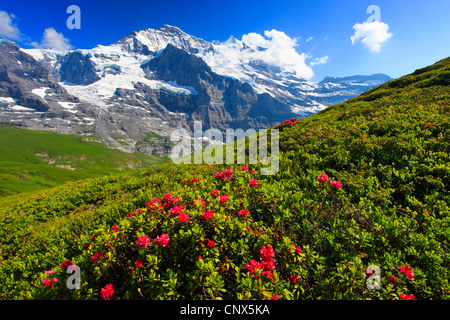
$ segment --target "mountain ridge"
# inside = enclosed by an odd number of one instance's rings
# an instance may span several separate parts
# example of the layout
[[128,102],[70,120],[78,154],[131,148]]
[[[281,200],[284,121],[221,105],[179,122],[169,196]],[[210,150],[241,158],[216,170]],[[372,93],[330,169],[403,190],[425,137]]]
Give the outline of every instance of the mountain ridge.
[[[384,82],[387,78],[369,83],[363,79],[350,82],[332,80],[313,83],[281,68],[246,56],[264,48],[252,47],[235,38],[223,43],[214,43],[189,35],[176,27],[165,25],[159,29],[147,29],[136,31],[108,46],[99,45],[91,49],[79,49],[62,52],[45,49],[23,49],[12,43],[2,42],[2,55],[11,62],[0,64],[4,77],[22,72],[22,76],[11,82],[2,82],[0,106],[2,122],[37,130],[49,130],[61,133],[92,135],[99,137],[109,147],[128,152],[136,151],[144,132],[153,131],[168,138],[175,128],[185,128],[192,133],[194,120],[205,121],[204,129],[249,128],[262,129],[278,124],[285,118],[310,115],[335,103],[343,101]],[[187,62],[173,74],[161,74],[157,69],[148,67],[164,59],[166,68],[171,63],[171,69],[175,70],[177,58],[182,56]],[[31,67],[24,69],[21,59],[32,63],[35,70],[43,71],[32,77]],[[139,144],[143,152],[158,153],[161,149]],[[28,58],[15,54],[10,54],[12,50],[28,54]],[[21,94],[11,95],[15,87],[22,88]],[[195,81],[197,71],[207,76]],[[229,52],[239,53],[239,60],[233,59]],[[203,70],[195,69],[195,64]]]

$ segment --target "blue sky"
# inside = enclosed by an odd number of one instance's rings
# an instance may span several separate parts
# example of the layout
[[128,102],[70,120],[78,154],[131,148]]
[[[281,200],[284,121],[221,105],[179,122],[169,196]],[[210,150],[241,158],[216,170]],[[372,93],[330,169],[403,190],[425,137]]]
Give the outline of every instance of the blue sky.
[[[3,1],[0,6],[0,36],[14,41],[25,48],[44,46],[47,39],[53,35],[46,31],[52,27],[55,36],[63,36],[72,48],[88,49],[98,44],[108,45],[126,36],[132,31],[148,28],[158,29],[165,24],[173,25],[194,36],[210,41],[224,41],[232,35],[239,39],[251,33],[256,33],[265,37],[265,31],[276,30],[283,32],[296,42],[295,50],[303,57],[314,73],[310,80],[319,81],[326,76],[345,76],[359,74],[385,73],[395,78],[450,56],[450,0],[417,1],[413,0],[352,0],[330,1],[325,0],[229,1],[177,1],[173,0],[145,1],[84,1],[79,0],[39,1]],[[69,16],[66,12],[68,5],[78,5],[81,10],[81,29],[67,29],[66,22]],[[370,5],[377,5],[380,13],[378,24],[364,24],[374,12],[366,13]]]

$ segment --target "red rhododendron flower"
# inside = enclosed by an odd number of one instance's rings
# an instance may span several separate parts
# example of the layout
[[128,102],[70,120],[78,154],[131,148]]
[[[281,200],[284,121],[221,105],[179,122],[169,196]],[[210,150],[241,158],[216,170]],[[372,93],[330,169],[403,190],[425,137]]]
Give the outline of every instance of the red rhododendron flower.
[[112,225],[112,227],[111,228],[116,231],[117,231],[121,228],[116,225]]
[[98,259],[103,258],[101,257],[105,257],[104,256],[100,251],[96,253],[91,257],[91,261],[98,261]]
[[213,189],[211,192],[211,196],[217,196],[219,192],[219,190],[217,189]]
[[375,272],[376,271],[370,268],[366,268],[365,271],[367,277],[368,277],[374,274]]
[[51,281],[52,284],[58,281],[59,280],[55,277],[53,277]]
[[200,254],[198,257],[198,260],[203,260],[202,256]]
[[46,271],[46,275],[47,274],[51,275],[55,273],[56,272],[52,269],[48,271]]
[[90,235],[89,237],[90,239],[94,239],[95,237],[95,235]]
[[186,184],[189,182],[187,180],[183,180],[183,183]]
[[292,275],[289,277],[289,281],[293,284],[297,283],[298,281],[298,274],[294,274],[296,275]]
[[233,170],[229,169],[228,169],[224,171],[224,177],[229,177],[233,174]]
[[155,210],[159,208],[159,204],[160,200],[156,198],[154,199],[148,200],[150,201],[146,204],[147,210],[148,211]]
[[170,213],[169,211],[170,216],[173,216],[174,214],[176,215],[180,215],[182,213],[182,209],[185,207],[175,206],[170,210]]
[[214,218],[214,212],[213,210],[209,210],[205,212],[204,212],[202,216],[205,219],[210,219]]
[[281,123],[280,127],[287,127],[289,128],[295,125],[300,121],[299,119],[291,118],[286,120],[282,123]]
[[256,261],[252,259],[253,260],[250,260],[247,264],[246,262],[245,268],[251,273],[252,273],[256,270],[254,269],[259,269],[261,268],[260,263],[259,263]]
[[63,270],[67,268],[72,265],[74,264],[69,260],[66,261],[61,264],[61,269],[63,269]]
[[333,182],[332,180],[331,187],[334,188],[338,189],[342,187],[342,185],[340,181],[334,180]]
[[258,183],[258,180],[254,179],[250,179],[249,184],[249,185],[252,189],[254,186],[258,185],[259,181]]
[[415,279],[414,278],[413,268],[408,265],[405,266],[399,266],[399,270],[403,273],[411,280]]
[[126,217],[131,217],[135,215],[133,214],[135,213],[131,212],[127,214]]
[[246,216],[249,212],[249,210],[240,210],[238,213],[239,216]]
[[395,284],[396,282],[396,277],[391,275],[389,277],[389,282]]
[[318,178],[318,181],[321,183],[325,182],[329,182],[329,179],[326,173],[322,173]]
[[275,253],[274,252],[273,248],[270,246],[267,247],[267,248],[263,245],[260,250],[260,255],[263,260],[269,260],[273,258]]
[[240,168],[242,169],[240,170],[245,171],[249,171],[249,170],[248,166],[244,166]]
[[137,244],[144,248],[149,245],[151,240],[150,239],[148,236],[138,236],[136,243]]
[[85,249],[89,247],[90,245],[90,243],[86,243],[84,244],[83,245],[83,249]]
[[198,179],[194,177],[195,178],[190,179],[194,182],[197,182],[198,180]]
[[207,242],[207,246],[211,248],[213,248],[215,246],[215,242],[212,240],[208,240]]
[[275,262],[273,260],[269,259],[270,260],[264,260],[260,262],[260,267],[265,270],[270,270],[275,268]]
[[229,200],[227,195],[220,195],[219,198],[220,203],[223,203],[228,201]]
[[51,281],[49,279],[45,279],[42,284],[46,286],[50,286],[51,285]]
[[399,295],[401,299],[406,300],[417,300],[414,296],[413,294],[401,294]]
[[221,180],[224,179],[224,173],[222,172],[217,172],[215,175],[217,180]]
[[143,266],[143,260],[137,260],[139,261],[135,261],[135,263],[134,263],[137,268],[139,268]]
[[178,216],[178,220],[182,223],[186,223],[185,222],[189,221],[189,215],[183,212],[180,212],[182,213]]
[[167,234],[163,233],[159,236],[157,236],[155,240],[156,242],[164,247],[166,247],[168,244],[170,240],[169,236]]
[[110,283],[111,284],[107,284],[104,288],[101,289],[101,298],[104,300],[110,300],[114,294],[115,292],[113,285]]
[[295,253],[302,253],[302,250],[300,246],[297,246],[293,245],[293,247],[295,251]]
[[279,300],[279,298],[275,293],[271,298],[271,300]]
[[275,268],[275,263],[272,259],[274,256],[274,251],[272,247],[270,246],[262,246],[260,249],[260,254],[262,261],[258,262],[254,260],[250,260],[245,266],[246,269],[251,273],[252,273],[257,269],[262,269],[262,270],[261,274],[273,280],[273,273],[269,271]]

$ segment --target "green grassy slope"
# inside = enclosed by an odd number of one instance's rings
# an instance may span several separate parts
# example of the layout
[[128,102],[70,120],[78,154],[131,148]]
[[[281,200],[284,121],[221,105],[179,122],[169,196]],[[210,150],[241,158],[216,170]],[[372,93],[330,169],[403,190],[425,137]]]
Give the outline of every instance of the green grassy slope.
[[164,162],[168,159],[156,156],[151,156],[140,154],[129,154],[107,148],[99,142],[83,140],[83,136],[57,134],[50,132],[34,131],[21,129],[10,126],[2,125],[0,129],[0,196],[56,186],[64,182],[104,175],[134,168],[143,167],[151,164]]
[[[181,165],[165,164],[112,176],[68,183],[48,190],[17,197],[0,208],[0,280],[0,297],[7,299],[57,298],[92,299],[105,298],[105,286],[111,283],[114,289],[113,299],[401,299],[413,296],[417,299],[450,299],[450,232],[449,159],[450,59],[445,60],[385,84],[360,96],[299,121],[294,126],[280,124],[280,168],[275,176],[260,176],[261,164],[249,165],[249,171],[241,170],[242,165]],[[59,265],[69,259],[81,269],[81,290],[67,290],[65,268]],[[367,282],[370,277],[365,270],[370,266],[380,267],[380,286],[370,291]],[[230,179],[216,179],[216,173],[232,168]],[[171,238],[166,247],[160,240],[163,232]],[[56,277],[60,280],[46,287],[42,281]],[[151,240],[147,247],[138,245],[145,235]],[[329,182],[318,182],[318,175],[328,174]],[[342,188],[332,188],[333,180],[341,181]],[[204,216],[208,210],[214,210],[212,219]],[[55,270],[54,276],[45,273],[50,269]]]

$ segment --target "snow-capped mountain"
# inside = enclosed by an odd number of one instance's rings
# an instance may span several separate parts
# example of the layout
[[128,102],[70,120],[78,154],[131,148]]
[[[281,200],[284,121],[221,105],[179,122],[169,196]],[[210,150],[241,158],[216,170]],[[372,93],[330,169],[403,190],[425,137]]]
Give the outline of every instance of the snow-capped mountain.
[[138,150],[148,153],[167,152],[167,143],[159,144],[145,140],[149,131],[168,137],[175,128],[181,127],[191,130],[196,119],[202,121],[204,130],[210,128],[259,129],[275,125],[290,117],[303,117],[350,98],[389,80],[388,76],[382,74],[341,78],[326,78],[319,83],[307,81],[288,68],[258,58],[266,49],[243,42],[232,37],[223,43],[212,43],[187,34],[176,27],[166,25],[159,29],[147,29],[135,32],[111,45],[63,52],[46,49],[23,49],[11,42],[0,39],[0,122],[41,130],[91,135],[99,137],[108,146],[130,152]]

